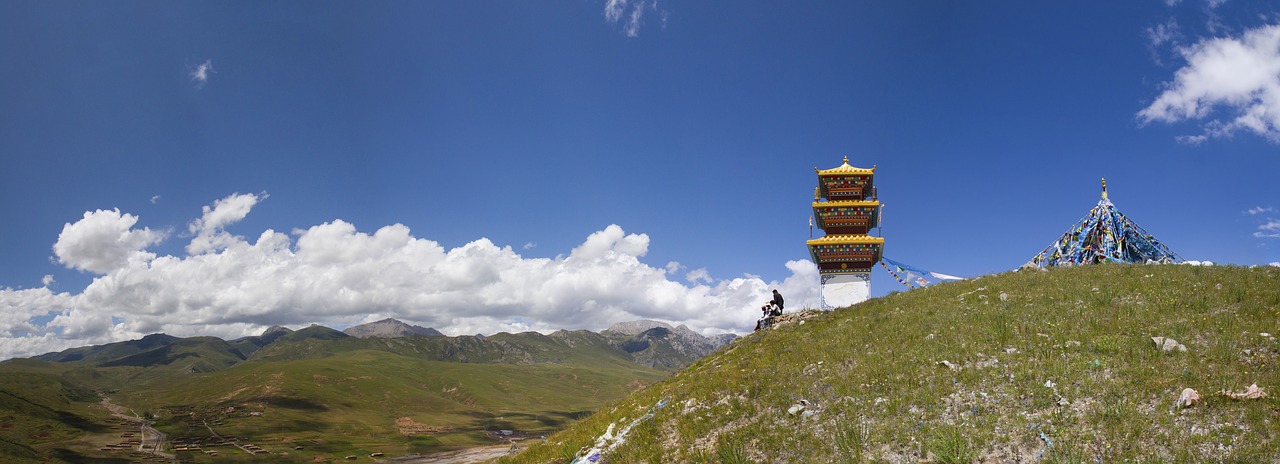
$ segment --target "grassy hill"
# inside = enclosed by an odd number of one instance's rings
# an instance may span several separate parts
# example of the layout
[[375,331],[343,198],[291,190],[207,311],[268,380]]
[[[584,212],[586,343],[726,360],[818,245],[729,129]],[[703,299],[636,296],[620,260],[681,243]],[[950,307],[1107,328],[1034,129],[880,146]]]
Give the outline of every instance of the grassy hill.
[[23,359],[6,362],[5,374],[0,379],[0,459],[4,462],[45,462],[49,452],[85,434],[106,432],[107,428],[102,422],[106,415],[94,411],[91,405],[99,401],[96,393],[67,378],[74,368],[37,360]]
[[[638,365],[604,336],[588,331],[560,331],[548,336],[533,332],[482,337],[435,337],[357,338],[317,325],[293,332],[275,332],[263,337],[226,342],[214,337],[175,338],[163,335],[0,363],[0,460],[11,461],[130,462],[144,457],[99,448],[128,438],[97,395],[104,392],[114,404],[153,420],[155,428],[168,434],[173,444],[223,442],[219,437],[234,436],[239,444],[251,443],[269,451],[275,460],[306,462],[382,453],[388,456],[423,453],[496,443],[485,431],[512,430],[519,434],[547,434],[605,404],[664,378],[667,373]],[[183,451],[178,455],[201,463],[256,459],[245,450],[222,444],[219,456]]]
[[[1280,319],[1280,268],[1101,265],[1008,273],[895,294],[831,312],[799,315],[775,329],[750,335],[553,436],[502,462],[567,462],[580,452],[600,444],[606,462],[1099,462],[1150,461],[1183,462],[1276,462],[1280,441]],[[1265,398],[1236,400],[1218,392],[1238,392],[1255,383],[1268,393]],[[1197,390],[1202,400],[1188,409],[1176,404],[1184,387]],[[1163,351],[1151,337],[1171,337],[1187,349]],[[598,440],[613,424],[612,436],[627,432],[624,441]]]
[[[484,364],[431,361],[378,350],[358,350],[318,359],[275,361],[251,361],[231,368],[148,389],[137,389],[119,393],[119,400],[159,417],[156,427],[176,437],[208,437],[210,424],[219,436],[234,435],[276,452],[300,446],[304,447],[290,452],[295,459],[328,459],[382,452],[392,456],[495,443],[484,436],[484,430],[510,429],[547,432],[561,428],[575,418],[661,378],[664,373],[626,367]],[[434,432],[405,435],[414,426]]]

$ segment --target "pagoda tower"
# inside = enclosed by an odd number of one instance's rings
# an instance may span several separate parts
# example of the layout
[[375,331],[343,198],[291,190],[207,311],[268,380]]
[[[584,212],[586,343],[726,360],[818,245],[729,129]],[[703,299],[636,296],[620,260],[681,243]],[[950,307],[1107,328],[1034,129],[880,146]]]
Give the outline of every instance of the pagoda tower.
[[813,217],[825,236],[807,241],[810,253],[819,270],[822,288],[822,309],[832,309],[855,304],[870,298],[871,269],[882,257],[884,238],[870,236],[868,232],[879,225],[881,209],[874,184],[874,168],[851,167],[846,156],[841,166],[824,170],[815,169],[818,177],[818,185],[814,191]]

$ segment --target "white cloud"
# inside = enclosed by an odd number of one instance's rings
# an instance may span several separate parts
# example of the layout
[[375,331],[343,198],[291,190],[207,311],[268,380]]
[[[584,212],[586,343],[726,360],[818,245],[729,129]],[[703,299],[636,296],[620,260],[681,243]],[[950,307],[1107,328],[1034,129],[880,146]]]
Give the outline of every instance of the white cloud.
[[1271,207],[1263,207],[1259,206],[1246,210],[1246,214],[1251,215],[1256,215],[1266,213],[1272,213],[1277,211]]
[[216,201],[212,207],[204,206],[202,210],[203,214],[201,218],[193,221],[188,225],[188,230],[194,237],[186,249],[189,254],[198,254],[217,250],[233,244],[239,238],[226,233],[223,229],[227,226],[242,220],[259,201],[266,199],[268,196],[265,192],[260,195],[237,193]]
[[607,22],[616,22],[621,18],[627,3],[627,0],[607,0],[604,9],[604,15]]
[[711,283],[715,281],[710,276],[708,272],[704,267],[690,271],[685,277],[686,281],[693,283]]
[[629,0],[606,0],[603,15],[608,23],[617,23],[621,22],[626,35],[633,38],[638,37],[640,28],[643,23],[646,12],[658,14],[664,27],[668,17],[668,12],[658,8],[658,0],[640,0],[633,3]]
[[1280,238],[1280,219],[1270,218],[1258,227],[1258,231],[1253,234],[1255,237],[1262,238]]
[[1272,262],[1267,265],[1275,267],[1280,267],[1280,262]]
[[137,221],[138,217],[128,214],[122,214],[118,209],[86,212],[80,221],[65,224],[53,248],[59,262],[71,268],[102,274],[106,274],[124,266],[132,259],[145,261],[154,255],[142,251],[147,247],[161,241],[165,234],[145,228],[138,230],[132,228]]
[[684,324],[704,333],[745,332],[753,325],[759,307],[777,287],[794,309],[818,306],[820,294],[816,267],[807,260],[786,262],[790,276],[780,282],[749,275],[719,281],[700,269],[687,273],[685,284],[668,278],[679,262],[656,268],[639,261],[649,251],[650,237],[610,225],[591,234],[568,254],[550,258],[524,258],[509,246],[499,246],[484,237],[449,250],[430,239],[414,237],[408,227],[395,223],[367,234],[341,219],[284,234],[268,229],[252,240],[224,233],[223,228],[243,219],[263,196],[232,195],[204,208],[201,218],[191,222],[188,229],[194,235],[188,256],[157,256],[144,248],[159,241],[158,233],[132,228],[139,218],[116,211],[87,212],[84,220],[67,226],[58,242],[59,258],[70,266],[102,273],[78,294],[55,294],[47,288],[0,291],[0,359],[139,337],[159,331],[177,336],[213,335],[228,339],[257,334],[271,325],[300,326],[316,323],[339,328],[368,321],[371,316],[396,318],[453,334],[490,333],[507,330],[602,329],[617,322],[646,318]]
[[30,319],[66,310],[73,305],[73,297],[67,293],[55,294],[47,288],[41,288],[18,290],[6,289],[0,289],[0,340],[40,332],[41,328],[32,323]]
[[[1187,64],[1175,73],[1173,82],[1167,84],[1164,92],[1149,106],[1136,115],[1144,123],[1155,121],[1171,123],[1187,120],[1207,120],[1202,127],[1205,133],[1178,139],[1185,143],[1199,143],[1210,137],[1229,137],[1242,130],[1256,134],[1280,144],[1280,24],[1245,31],[1241,36],[1205,39],[1193,45],[1178,49]],[[1219,115],[1224,112],[1229,113],[1225,118]]]
[[210,74],[215,72],[212,65],[211,59],[206,59],[204,62],[196,66],[189,74],[190,78],[195,82],[197,88],[202,88],[208,81]]
[[159,201],[161,197],[160,195],[155,195],[150,198],[150,203],[154,204],[158,204]]
[[55,281],[54,277],[51,275],[44,275],[41,281],[43,286],[47,287],[54,283]]
[[1180,34],[1180,29],[1176,19],[1170,17],[1166,22],[1147,29],[1147,33],[1150,45],[1154,47],[1159,47],[1165,44],[1174,42]]

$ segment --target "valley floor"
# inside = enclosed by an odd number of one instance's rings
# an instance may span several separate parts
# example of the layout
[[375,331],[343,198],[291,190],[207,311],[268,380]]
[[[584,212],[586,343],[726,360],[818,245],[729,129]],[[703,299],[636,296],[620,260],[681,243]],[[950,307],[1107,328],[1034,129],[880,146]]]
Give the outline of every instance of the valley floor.
[[465,464],[485,462],[508,455],[511,451],[510,445],[495,445],[483,447],[472,448],[409,458],[396,459],[395,462],[405,464]]

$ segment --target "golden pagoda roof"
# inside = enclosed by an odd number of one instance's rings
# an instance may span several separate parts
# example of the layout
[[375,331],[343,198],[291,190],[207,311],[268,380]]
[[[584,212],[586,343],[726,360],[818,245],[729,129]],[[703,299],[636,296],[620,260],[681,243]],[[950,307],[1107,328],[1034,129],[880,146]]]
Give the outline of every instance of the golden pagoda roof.
[[877,206],[881,203],[877,200],[865,200],[861,201],[847,200],[841,200],[837,201],[816,201],[812,203],[812,207],[817,208],[830,208],[847,207],[870,206]]
[[871,168],[861,168],[855,167],[849,164],[847,156],[845,156],[842,165],[835,168],[820,170],[815,167],[815,170],[819,176],[827,175],[850,174],[874,174],[875,166]]
[[829,235],[819,238],[809,240],[805,243],[810,246],[818,245],[837,244],[883,244],[885,240],[883,237],[877,237],[866,235]]

